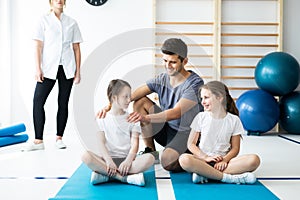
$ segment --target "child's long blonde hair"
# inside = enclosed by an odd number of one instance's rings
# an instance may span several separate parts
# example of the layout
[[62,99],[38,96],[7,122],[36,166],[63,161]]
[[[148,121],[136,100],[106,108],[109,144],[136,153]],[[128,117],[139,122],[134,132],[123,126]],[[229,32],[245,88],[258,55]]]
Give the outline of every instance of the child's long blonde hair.
[[229,112],[235,115],[239,116],[239,112],[233,99],[230,94],[227,86],[221,82],[219,81],[210,81],[199,88],[199,97],[200,95],[201,89],[206,89],[212,92],[212,94],[216,95],[218,97],[223,97],[223,101],[222,104],[227,112]]

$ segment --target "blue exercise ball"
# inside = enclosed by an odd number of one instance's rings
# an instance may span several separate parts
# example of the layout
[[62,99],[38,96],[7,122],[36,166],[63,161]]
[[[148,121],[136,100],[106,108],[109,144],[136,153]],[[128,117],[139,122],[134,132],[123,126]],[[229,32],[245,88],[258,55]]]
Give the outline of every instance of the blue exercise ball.
[[270,93],[275,96],[282,96],[287,94],[295,90],[299,83],[300,71],[299,64],[295,58],[289,54],[284,52],[272,52],[263,57],[257,64],[255,71],[255,80],[260,89],[264,90]]
[[244,129],[250,134],[257,134],[264,133],[270,130],[275,126],[279,119],[280,112],[278,103],[276,99],[272,95],[267,92],[263,90],[258,89],[256,90],[252,90],[245,92],[237,99],[236,103]]
[[297,92],[293,92],[280,98],[279,102],[280,114],[279,123],[281,127],[289,133],[298,134],[300,134],[300,93],[298,90]]

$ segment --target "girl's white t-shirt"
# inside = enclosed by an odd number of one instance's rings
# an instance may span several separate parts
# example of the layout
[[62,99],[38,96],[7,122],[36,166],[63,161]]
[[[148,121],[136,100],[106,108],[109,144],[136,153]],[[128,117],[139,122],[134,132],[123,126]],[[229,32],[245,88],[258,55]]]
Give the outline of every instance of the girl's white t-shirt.
[[98,119],[99,130],[104,132],[106,140],[106,146],[108,150],[111,157],[116,158],[123,158],[127,157],[128,154],[131,147],[131,134],[132,132],[136,132],[141,133],[141,128],[140,123],[131,123],[127,122],[127,118],[128,114],[127,112],[123,115],[116,116],[109,113],[107,113],[106,117],[102,119]]
[[228,112],[225,117],[221,119],[216,119],[212,117],[210,112],[203,111],[199,113],[194,119],[190,127],[195,131],[200,133],[200,139],[199,148],[205,153],[209,156],[219,155],[223,156],[227,154],[231,147],[230,140],[232,136],[244,134],[244,130],[241,122],[238,116],[234,115]]

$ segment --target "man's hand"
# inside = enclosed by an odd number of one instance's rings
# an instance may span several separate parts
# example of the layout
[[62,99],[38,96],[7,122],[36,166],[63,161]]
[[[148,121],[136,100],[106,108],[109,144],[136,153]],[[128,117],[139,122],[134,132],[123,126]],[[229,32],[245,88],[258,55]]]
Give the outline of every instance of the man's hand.
[[149,123],[151,122],[149,118],[148,119],[146,115],[143,115],[137,112],[133,112],[131,113],[130,113],[127,119],[128,122],[131,123],[141,122],[145,123]]
[[105,118],[106,116],[106,114],[109,110],[110,112],[111,106],[110,104],[108,105],[101,110],[96,114],[96,118],[100,118],[98,119],[102,118]]

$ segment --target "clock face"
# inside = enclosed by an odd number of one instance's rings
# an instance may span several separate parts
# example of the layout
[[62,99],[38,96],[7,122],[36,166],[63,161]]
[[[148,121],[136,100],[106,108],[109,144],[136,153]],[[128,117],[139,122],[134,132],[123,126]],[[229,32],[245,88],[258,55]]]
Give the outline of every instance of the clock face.
[[87,2],[91,5],[96,6],[100,6],[106,3],[108,1],[106,0],[86,0],[86,2]]

